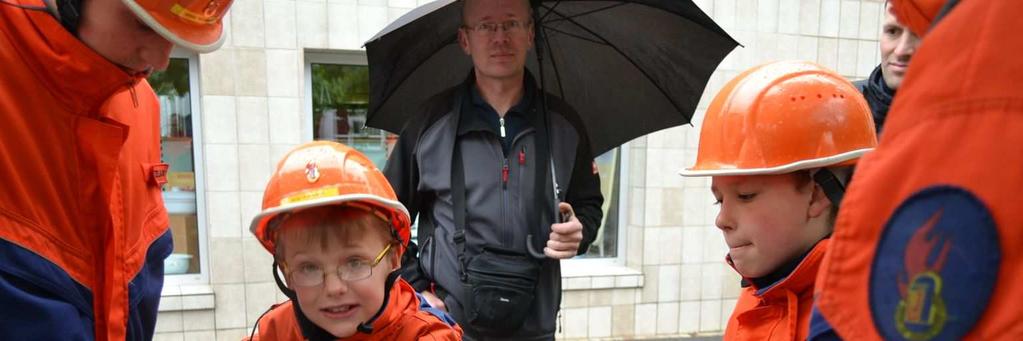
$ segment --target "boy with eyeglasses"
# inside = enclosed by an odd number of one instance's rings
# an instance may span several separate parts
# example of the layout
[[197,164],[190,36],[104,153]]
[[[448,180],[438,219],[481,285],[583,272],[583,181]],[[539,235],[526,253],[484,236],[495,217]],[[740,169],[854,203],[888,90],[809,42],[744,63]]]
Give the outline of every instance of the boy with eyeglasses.
[[267,250],[274,254],[274,274],[279,287],[292,300],[274,306],[261,317],[251,339],[277,340],[374,339],[401,340],[459,340],[463,332],[447,314],[432,307],[396,273],[410,237],[410,220],[407,212],[382,174],[364,154],[336,142],[318,141],[299,146],[286,155],[271,178],[264,194],[263,211],[252,220],[251,231]]

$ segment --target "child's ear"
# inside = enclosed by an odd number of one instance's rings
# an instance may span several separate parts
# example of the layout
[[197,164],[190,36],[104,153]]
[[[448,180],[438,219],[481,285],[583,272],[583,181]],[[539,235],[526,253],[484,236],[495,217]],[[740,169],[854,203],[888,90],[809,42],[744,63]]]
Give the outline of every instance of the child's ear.
[[815,183],[813,183],[813,191],[811,196],[807,214],[809,218],[815,218],[819,217],[825,213],[828,212],[832,204],[830,200],[829,200],[821,187]]
[[393,251],[389,253],[388,257],[392,265],[392,271],[400,269],[401,266],[400,262],[401,258],[398,256],[398,252],[393,252]]

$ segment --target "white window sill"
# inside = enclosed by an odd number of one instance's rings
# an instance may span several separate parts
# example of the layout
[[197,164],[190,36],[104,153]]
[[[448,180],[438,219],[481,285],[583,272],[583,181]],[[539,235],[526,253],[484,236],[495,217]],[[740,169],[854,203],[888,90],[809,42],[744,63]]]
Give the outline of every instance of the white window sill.
[[641,288],[644,283],[644,277],[641,271],[607,261],[591,260],[567,260],[562,262],[561,270],[562,274],[562,289],[567,291],[576,290],[608,289],[623,288]]
[[161,294],[161,299],[158,310],[159,312],[172,311],[210,310],[215,308],[215,298],[213,290],[211,286],[203,284],[181,285],[168,284],[163,287]]

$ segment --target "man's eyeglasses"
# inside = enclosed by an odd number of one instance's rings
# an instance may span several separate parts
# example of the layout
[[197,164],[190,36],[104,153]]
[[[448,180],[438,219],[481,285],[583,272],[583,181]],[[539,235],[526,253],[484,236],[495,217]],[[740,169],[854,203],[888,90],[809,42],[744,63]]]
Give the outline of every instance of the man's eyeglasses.
[[476,32],[478,34],[487,35],[489,36],[497,33],[498,29],[499,29],[510,34],[515,34],[525,32],[525,28],[532,22],[531,20],[525,21],[509,20],[500,23],[492,22],[482,22],[472,26],[463,25],[463,28],[467,30]]
[[366,279],[372,275],[372,269],[380,263],[391,247],[389,243],[375,258],[372,262],[361,260],[351,260],[338,266],[334,271],[326,272],[321,265],[305,263],[288,272],[294,285],[298,286],[307,287],[318,286],[324,282],[327,274],[332,274],[338,276],[342,281],[351,282]]

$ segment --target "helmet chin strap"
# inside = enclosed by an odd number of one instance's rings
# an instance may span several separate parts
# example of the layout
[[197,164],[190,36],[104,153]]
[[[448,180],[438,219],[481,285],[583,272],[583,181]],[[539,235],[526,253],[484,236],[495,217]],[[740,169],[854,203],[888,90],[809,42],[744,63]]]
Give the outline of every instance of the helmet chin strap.
[[[304,337],[311,341],[332,340],[338,339],[336,337],[314,323],[303,313],[295,291],[287,287],[284,282],[280,277],[277,262],[273,262],[273,272],[275,281],[278,287],[286,296],[290,298],[293,304],[293,309],[297,319],[301,331]],[[381,306],[371,318],[357,326],[357,332],[368,334],[373,333],[373,328],[372,324],[382,315],[388,305],[390,296],[390,291],[400,274],[398,270],[390,272],[386,280],[384,291],[385,295]]]

